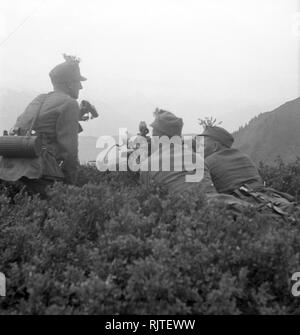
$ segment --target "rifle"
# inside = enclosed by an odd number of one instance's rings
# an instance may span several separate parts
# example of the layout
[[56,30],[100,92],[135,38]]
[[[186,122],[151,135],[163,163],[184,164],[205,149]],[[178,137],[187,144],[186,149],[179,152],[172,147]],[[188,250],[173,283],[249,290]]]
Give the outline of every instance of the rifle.
[[[294,222],[296,220],[290,216],[292,215],[284,210],[279,206],[283,205],[287,206],[288,205],[293,205],[293,202],[290,201],[290,199],[286,199],[279,191],[278,195],[276,190],[271,190],[273,194],[269,195],[263,192],[253,190],[249,185],[243,185],[237,190],[233,192],[239,197],[242,195],[253,198],[257,203],[261,204],[258,209],[263,209],[261,208],[266,207],[270,209],[281,216],[285,217],[289,217],[293,219]],[[265,188],[266,192],[268,191],[267,187],[266,189]]]

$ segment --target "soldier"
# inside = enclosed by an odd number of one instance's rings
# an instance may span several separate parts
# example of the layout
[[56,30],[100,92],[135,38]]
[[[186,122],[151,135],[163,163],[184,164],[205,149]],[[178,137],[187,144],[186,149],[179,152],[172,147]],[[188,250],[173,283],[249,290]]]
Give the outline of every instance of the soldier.
[[[147,187],[152,179],[157,184],[164,186],[172,193],[180,193],[191,190],[196,187],[204,193],[216,193],[207,169],[204,167],[204,177],[201,181],[195,182],[188,182],[186,177],[195,174],[195,170],[183,163],[183,158],[182,154],[184,151],[184,159],[191,164],[195,159],[197,154],[187,149],[182,150],[182,141],[180,146],[173,145],[173,147],[167,146],[160,151],[159,146],[159,142],[163,137],[171,139],[176,137],[181,140],[183,124],[183,119],[176,117],[173,113],[162,110],[157,110],[154,114],[155,118],[154,122],[151,125],[153,128],[152,134],[156,140],[153,140],[151,147],[151,155],[142,163],[141,170],[141,182]],[[169,159],[170,165],[170,171],[165,171],[160,168],[159,171],[151,171],[151,166],[162,166],[163,159]],[[198,162],[203,161],[203,158],[199,156],[197,160]]]
[[[154,114],[155,120],[151,125],[153,128],[152,134],[154,138],[151,142],[151,155],[141,163],[141,168],[140,179],[142,184],[147,188],[149,187],[151,180],[158,185],[166,187],[169,192],[175,194],[182,194],[185,192],[196,191],[197,193],[206,195],[208,202],[215,206],[216,205],[229,206],[231,210],[238,212],[244,208],[249,207],[248,203],[233,196],[228,194],[218,194],[212,182],[207,164],[203,161],[204,157],[193,151],[185,147],[183,148],[176,145],[167,147],[162,146],[162,150],[159,149],[159,143],[163,137],[175,140],[175,137],[182,138],[183,119],[176,117],[173,113],[166,111],[157,109]],[[187,181],[187,177],[196,175],[197,168],[203,172],[203,179],[196,181]],[[168,158],[170,155],[170,170],[165,172],[162,168],[164,159]],[[157,170],[151,170],[152,166],[161,167]],[[196,162],[196,168],[192,162]],[[183,152],[184,158],[182,156]]]
[[47,94],[41,94],[35,98],[17,120],[11,134],[25,135],[30,128],[35,117],[38,116],[32,129],[43,139],[43,148],[41,156],[35,159],[19,158],[3,158],[0,163],[0,180],[9,181],[20,181],[27,186],[29,193],[39,193],[42,197],[46,196],[45,188],[50,185],[55,181],[63,181],[70,184],[76,183],[78,164],[78,134],[82,129],[78,122],[82,117],[77,100],[82,87],[81,82],[87,79],[80,74],[79,61],[76,57],[64,55],[65,62],[56,66],[49,74],[53,87],[53,91]]
[[282,216],[289,217],[292,221],[296,221],[293,213],[298,207],[293,196],[278,191],[272,188],[265,186],[257,168],[250,158],[237,149],[233,148],[234,139],[232,135],[223,128],[215,126],[213,127],[206,127],[205,131],[200,135],[205,136],[205,150],[204,150],[206,166],[208,167],[212,180],[217,191],[220,193],[234,196],[241,200],[249,202],[256,205],[261,205],[260,209],[266,209]]
[[208,126],[200,136],[205,136],[205,148],[204,150],[205,160],[215,187],[218,192],[230,194],[244,184],[250,185],[254,187],[263,186],[263,183],[257,168],[250,158],[237,149],[232,148],[234,141],[233,136],[223,128],[217,126],[211,127]]

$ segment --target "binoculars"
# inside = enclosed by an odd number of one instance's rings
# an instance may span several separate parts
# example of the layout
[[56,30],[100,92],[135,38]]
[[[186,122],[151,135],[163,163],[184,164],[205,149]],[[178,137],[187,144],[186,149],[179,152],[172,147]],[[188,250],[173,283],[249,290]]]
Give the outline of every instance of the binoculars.
[[80,121],[85,121],[89,119],[91,114],[91,119],[97,118],[99,115],[95,107],[88,102],[89,101],[83,100],[82,101],[80,104]]

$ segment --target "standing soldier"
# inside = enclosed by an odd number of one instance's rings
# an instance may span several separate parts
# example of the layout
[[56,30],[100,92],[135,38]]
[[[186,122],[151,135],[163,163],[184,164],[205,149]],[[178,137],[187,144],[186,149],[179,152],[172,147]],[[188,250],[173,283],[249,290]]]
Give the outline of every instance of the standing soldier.
[[82,87],[81,82],[87,79],[80,75],[79,61],[76,57],[64,55],[65,62],[56,66],[49,74],[53,87],[53,91],[47,94],[42,94],[36,97],[19,117],[10,135],[26,135],[31,128],[35,131],[36,135],[41,137],[43,142],[43,149],[39,158],[2,158],[0,165],[0,180],[11,181],[20,181],[25,184],[29,193],[39,193],[42,197],[46,196],[45,188],[50,185],[55,181],[63,181],[73,185],[76,181],[79,162],[78,159],[78,134],[82,129],[78,121],[83,119],[77,100]]

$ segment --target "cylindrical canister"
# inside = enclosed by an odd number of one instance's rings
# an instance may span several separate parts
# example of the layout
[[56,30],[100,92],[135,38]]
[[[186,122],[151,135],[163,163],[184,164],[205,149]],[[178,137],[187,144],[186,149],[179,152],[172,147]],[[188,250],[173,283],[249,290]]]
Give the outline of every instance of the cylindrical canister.
[[37,158],[41,154],[42,146],[42,142],[40,138],[36,136],[0,136],[0,156],[8,158]]

